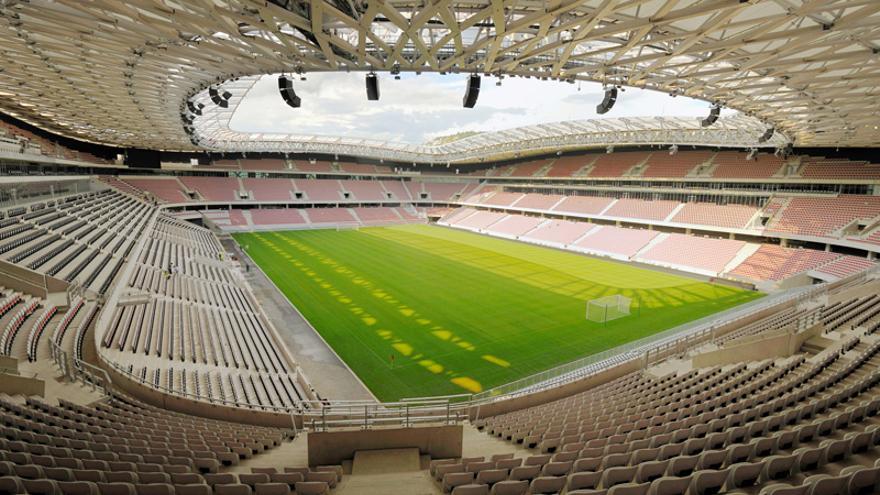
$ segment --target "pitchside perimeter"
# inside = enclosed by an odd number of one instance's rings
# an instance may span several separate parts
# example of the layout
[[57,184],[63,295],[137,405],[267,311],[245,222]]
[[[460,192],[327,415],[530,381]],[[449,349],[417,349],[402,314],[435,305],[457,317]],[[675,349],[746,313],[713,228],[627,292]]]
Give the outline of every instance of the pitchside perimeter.
[[[367,386],[380,400],[480,391],[712,314],[760,297],[758,293],[527,244],[425,225],[411,225],[398,227],[235,234],[236,239]],[[585,306],[590,300],[615,301],[615,312],[625,300],[628,313],[598,322],[585,318]]]

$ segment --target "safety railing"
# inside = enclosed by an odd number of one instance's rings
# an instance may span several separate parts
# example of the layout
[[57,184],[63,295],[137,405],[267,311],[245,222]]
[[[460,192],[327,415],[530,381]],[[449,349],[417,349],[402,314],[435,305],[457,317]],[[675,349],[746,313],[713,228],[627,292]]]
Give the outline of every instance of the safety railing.
[[[411,399],[394,402],[379,403],[366,401],[341,401],[325,402],[318,404],[303,413],[303,426],[313,431],[327,431],[333,429],[370,429],[378,427],[408,427],[431,424],[447,425],[458,424],[467,418],[465,402],[457,405],[451,397],[437,397],[439,398]],[[462,397],[470,397],[466,394]]]
[[109,394],[112,389],[112,381],[108,372],[101,368],[70,355],[53,341],[50,341],[50,355],[65,377],[72,380],[79,380],[91,386],[93,390],[101,389],[103,393]]

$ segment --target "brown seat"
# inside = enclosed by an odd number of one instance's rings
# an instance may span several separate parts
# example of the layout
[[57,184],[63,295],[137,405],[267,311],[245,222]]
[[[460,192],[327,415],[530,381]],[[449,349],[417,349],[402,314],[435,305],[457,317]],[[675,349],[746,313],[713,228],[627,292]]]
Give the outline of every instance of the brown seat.
[[312,482],[306,481],[296,483],[295,489],[296,495],[327,495],[331,492],[328,484],[324,482]]
[[21,482],[29,495],[60,495],[61,493],[56,481],[47,479],[31,480],[25,479]]
[[252,495],[253,490],[249,485],[243,484],[217,484],[213,486],[214,490],[214,495]]
[[175,491],[176,495],[212,495],[213,493],[212,487],[206,484],[175,484]]
[[176,492],[174,486],[168,483],[140,483],[135,485],[137,495],[175,495]]
[[136,495],[134,485],[127,483],[96,483],[101,495]]
[[289,485],[285,483],[260,483],[255,485],[255,491],[256,495],[288,495],[291,493],[291,489]]
[[58,482],[59,489],[63,495],[99,495],[99,491],[97,486],[95,483],[87,481],[70,481],[68,482]]

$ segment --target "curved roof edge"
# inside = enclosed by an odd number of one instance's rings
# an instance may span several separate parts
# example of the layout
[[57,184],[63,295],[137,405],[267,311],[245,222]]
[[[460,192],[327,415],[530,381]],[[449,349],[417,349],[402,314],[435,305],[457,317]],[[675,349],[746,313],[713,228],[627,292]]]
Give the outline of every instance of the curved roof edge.
[[232,94],[228,108],[222,108],[212,103],[207,91],[202,91],[193,98],[193,102],[205,104],[201,115],[195,118],[194,125],[199,144],[209,151],[236,152],[314,153],[358,156],[382,160],[423,163],[462,163],[490,161],[557,152],[596,148],[655,145],[702,146],[729,148],[780,148],[791,141],[778,130],[770,140],[760,144],[759,139],[767,129],[766,125],[757,119],[742,114],[720,118],[710,127],[702,127],[698,117],[634,117],[594,119],[545,123],[479,134],[442,144],[413,144],[339,136],[303,135],[284,133],[250,133],[233,130],[229,122],[259,77],[243,77],[223,84]]

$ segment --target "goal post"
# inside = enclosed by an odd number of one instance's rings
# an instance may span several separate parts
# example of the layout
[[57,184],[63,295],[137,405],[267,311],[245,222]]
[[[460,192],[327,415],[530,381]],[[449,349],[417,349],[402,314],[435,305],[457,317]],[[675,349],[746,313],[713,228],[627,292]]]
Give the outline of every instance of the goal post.
[[629,315],[631,308],[631,299],[621,295],[613,295],[594,299],[587,301],[586,306],[586,320],[599,323],[603,323],[617,319]]
[[338,232],[341,231],[353,230],[358,231],[360,226],[360,224],[356,223],[341,223],[336,225],[336,229]]

